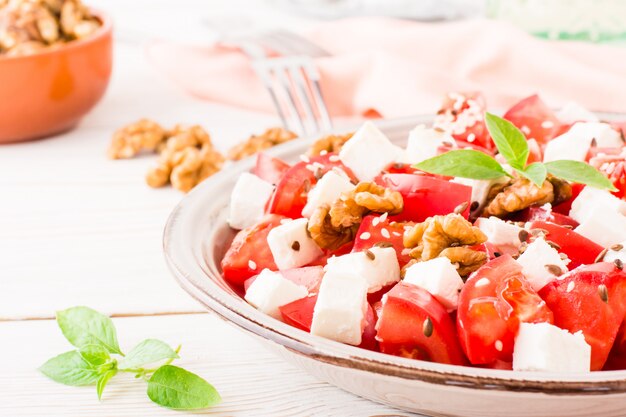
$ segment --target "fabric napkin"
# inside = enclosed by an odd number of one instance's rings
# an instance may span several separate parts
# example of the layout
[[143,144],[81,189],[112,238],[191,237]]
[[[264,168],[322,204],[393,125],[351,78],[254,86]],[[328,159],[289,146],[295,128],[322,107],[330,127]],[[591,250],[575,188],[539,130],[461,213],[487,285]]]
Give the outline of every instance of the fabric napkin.
[[[444,94],[449,91],[483,91],[490,107],[503,108],[526,96],[537,93],[553,107],[572,100],[592,110],[626,112],[626,48],[622,47],[569,41],[549,41],[536,38],[505,22],[480,19],[441,23],[427,23],[375,17],[359,17],[323,23],[305,36],[333,55],[315,60],[321,74],[321,85],[331,116],[379,115],[387,118],[435,112]],[[202,47],[160,42],[148,47],[148,58],[176,84],[197,97],[253,110],[274,111],[267,92],[254,73],[246,56],[238,50],[220,45]]]

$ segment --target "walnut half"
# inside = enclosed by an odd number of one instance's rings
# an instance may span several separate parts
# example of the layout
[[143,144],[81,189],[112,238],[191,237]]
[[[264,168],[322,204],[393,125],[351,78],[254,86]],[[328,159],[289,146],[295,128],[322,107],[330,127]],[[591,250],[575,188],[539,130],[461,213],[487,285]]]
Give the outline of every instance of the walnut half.
[[228,151],[227,156],[229,160],[239,160],[263,150],[267,149],[285,142],[295,139],[297,136],[294,132],[278,127],[268,129],[260,135],[252,135],[247,141],[237,144]]
[[348,134],[338,135],[333,134],[325,136],[317,140],[308,150],[307,155],[311,156],[315,156],[331,152],[338,153],[346,142],[353,136],[353,133],[346,133]]

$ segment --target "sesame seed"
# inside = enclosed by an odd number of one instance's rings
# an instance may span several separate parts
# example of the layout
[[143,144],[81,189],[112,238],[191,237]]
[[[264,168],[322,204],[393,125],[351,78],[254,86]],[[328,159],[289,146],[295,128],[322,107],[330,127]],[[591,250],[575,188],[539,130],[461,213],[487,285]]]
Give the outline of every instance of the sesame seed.
[[460,204],[456,207],[455,208],[453,212],[456,214],[460,214],[464,212],[465,212],[469,205],[470,204],[466,201]]
[[604,258],[607,252],[607,249],[605,248],[599,253],[594,262],[595,263],[601,262]]
[[304,162],[308,164],[309,162],[310,164],[310,159],[307,155],[303,154],[301,156],[300,154],[300,159]]
[[[374,247],[378,247],[382,248],[393,247],[393,244],[390,242],[385,241],[381,241],[374,244]],[[410,249],[409,250],[410,252]]]
[[623,245],[621,244],[617,244],[612,246],[609,248],[613,251],[619,251],[623,249]]
[[503,342],[500,340],[496,340],[495,344],[494,345],[495,349],[500,352],[503,350]]
[[329,161],[332,162],[338,162],[340,159],[338,155],[332,155],[329,157]]
[[521,127],[521,131],[526,135],[530,134],[531,132],[530,128],[528,126],[524,125]]
[[319,162],[313,162],[313,166],[318,169],[322,170],[324,169],[324,165]]
[[376,227],[379,223],[380,222],[380,218],[379,217],[375,217],[372,221],[372,226]]
[[547,264],[543,266],[549,273],[558,277],[559,276],[563,274],[563,273],[562,269],[558,266],[553,264]]
[[297,251],[301,250],[300,249],[300,243],[298,241],[294,241],[291,246],[292,250]]
[[470,143],[474,142],[476,138],[476,135],[474,133],[470,133],[467,137],[467,141]]
[[549,129],[553,127],[554,127],[554,122],[548,120],[541,122],[541,127],[545,129]]
[[484,277],[483,277],[476,282],[475,287],[481,287],[490,284],[490,280],[488,278]]
[[431,317],[427,317],[423,324],[423,332],[424,334],[427,338],[432,336],[433,332],[433,324],[430,318]]
[[575,282],[574,281],[570,281],[567,286],[566,291],[568,293],[569,293],[573,290],[575,286]]
[[380,217],[379,215],[379,218],[381,222],[387,221],[386,220],[388,216],[388,212],[383,213]]
[[328,151],[327,150],[324,150],[320,151],[320,156],[326,156],[324,155],[328,154]]
[[248,263],[248,265],[249,269],[254,270],[258,269],[256,264],[253,260],[249,260]]
[[371,260],[375,260],[375,254],[368,249],[364,251],[366,256]]
[[403,234],[396,231],[393,231],[392,234],[397,237],[403,236],[401,235]]
[[386,228],[382,228],[381,231],[381,235],[385,238],[389,239],[391,237],[389,232]]
[[371,236],[372,235],[368,232],[364,232],[358,237],[362,240],[368,240]]
[[560,250],[561,248],[561,246],[556,243],[552,241],[546,241],[546,243],[556,250]]
[[312,164],[308,164],[304,167],[308,170],[312,172],[314,172],[318,169]]
[[602,301],[608,304],[608,290],[605,284],[600,284],[598,287],[598,293]]

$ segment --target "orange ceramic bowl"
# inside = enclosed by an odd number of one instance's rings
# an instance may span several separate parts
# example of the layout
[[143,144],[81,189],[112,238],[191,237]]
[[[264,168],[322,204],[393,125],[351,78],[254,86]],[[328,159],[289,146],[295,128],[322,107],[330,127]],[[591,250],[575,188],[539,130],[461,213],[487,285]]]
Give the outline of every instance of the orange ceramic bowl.
[[112,24],[109,18],[99,13],[94,14],[102,23],[100,28],[88,38],[70,42],[57,49],[45,50],[34,55],[11,57],[0,57],[0,143],[25,141],[45,137],[71,129],[100,100],[106,89],[110,78],[112,67]]

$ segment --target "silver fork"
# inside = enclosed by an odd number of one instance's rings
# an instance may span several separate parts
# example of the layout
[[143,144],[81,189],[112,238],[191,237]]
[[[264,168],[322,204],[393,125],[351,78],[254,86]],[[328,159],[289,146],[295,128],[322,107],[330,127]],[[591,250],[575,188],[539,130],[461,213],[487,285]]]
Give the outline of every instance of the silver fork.
[[[328,52],[304,38],[290,32],[281,30],[268,32],[256,36],[230,40],[229,43],[237,44],[252,60],[253,68],[267,90],[284,127],[300,135],[313,135],[323,131],[332,129],[332,125],[319,83],[320,77],[319,73],[313,62],[312,57],[329,56]],[[267,56],[264,48],[268,48],[284,55],[276,58]]]

